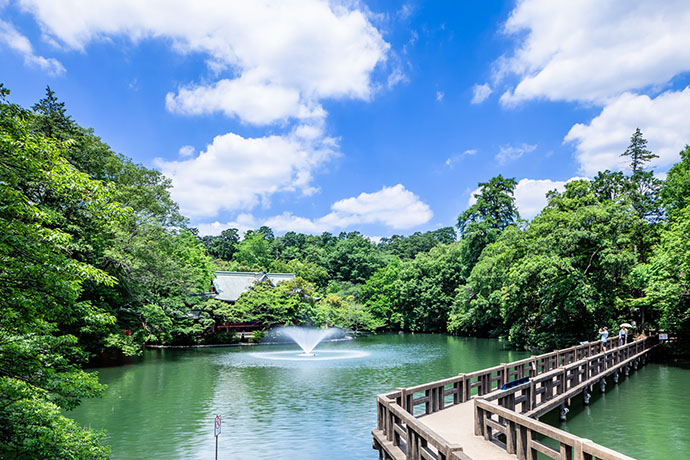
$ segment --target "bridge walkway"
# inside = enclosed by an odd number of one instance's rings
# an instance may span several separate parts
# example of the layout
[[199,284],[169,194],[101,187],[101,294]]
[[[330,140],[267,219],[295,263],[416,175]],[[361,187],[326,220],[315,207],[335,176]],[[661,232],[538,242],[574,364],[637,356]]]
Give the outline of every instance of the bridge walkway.
[[[599,384],[604,392],[607,377],[612,377],[617,384],[619,375],[646,363],[650,349],[658,342],[657,337],[649,337],[624,345],[613,344],[606,351],[600,343],[585,344],[458,376],[409,388],[399,388],[394,392],[377,396],[377,428],[372,431],[374,448],[378,450],[380,458],[391,458],[397,460],[449,460],[518,459],[535,458],[538,452],[554,459],[573,460],[597,458],[609,460],[631,460],[629,457],[540,422],[537,417],[559,406],[566,407],[574,396],[583,393],[586,403],[595,384]],[[559,450],[542,442],[546,437],[561,445]]]

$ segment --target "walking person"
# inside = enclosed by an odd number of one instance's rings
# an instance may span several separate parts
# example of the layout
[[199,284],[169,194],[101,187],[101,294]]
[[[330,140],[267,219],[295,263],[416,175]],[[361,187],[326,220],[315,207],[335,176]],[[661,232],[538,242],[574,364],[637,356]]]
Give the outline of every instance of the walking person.
[[626,344],[627,340],[627,329],[624,325],[620,327],[619,336],[619,345],[622,346]]
[[607,350],[607,341],[609,334],[607,327],[602,327],[604,328],[600,328],[598,332],[601,336],[602,349],[605,351]]

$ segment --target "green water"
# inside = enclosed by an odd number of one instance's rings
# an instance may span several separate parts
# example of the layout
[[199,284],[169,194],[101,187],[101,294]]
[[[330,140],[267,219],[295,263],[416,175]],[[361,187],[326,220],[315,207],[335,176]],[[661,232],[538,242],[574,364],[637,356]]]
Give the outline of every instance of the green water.
[[589,407],[584,405],[581,397],[573,398],[566,422],[560,423],[557,412],[548,413],[542,421],[574,434],[581,436],[635,458],[648,460],[683,459],[690,457],[690,394],[687,389],[690,382],[690,369],[674,366],[651,363],[630,374],[627,378],[621,376],[618,386],[609,378],[604,395],[596,385]]
[[[527,353],[508,350],[502,342],[485,339],[471,339],[424,334],[406,335],[391,334],[359,338],[353,341],[322,344],[315,350],[318,358],[329,358],[336,352],[355,352],[365,355],[349,359],[294,361],[265,359],[263,354],[291,350],[295,348],[270,346],[148,351],[136,364],[98,370],[102,382],[108,384],[108,395],[103,399],[85,401],[82,406],[69,414],[82,424],[107,430],[115,459],[214,459],[213,421],[216,414],[222,414],[223,426],[219,441],[219,459],[377,459],[371,447],[371,430],[376,424],[375,394],[410,386],[523,358]],[[567,423],[568,430],[641,458],[667,458],[671,456],[639,455],[638,444],[656,454],[660,445],[679,458],[690,450],[688,400],[678,388],[689,380],[690,370],[649,365],[608,392],[603,398],[595,397],[589,411],[577,415],[576,401]],[[642,380],[659,388],[652,402],[643,388],[617,402],[612,402],[619,394],[639,386],[633,383]]]

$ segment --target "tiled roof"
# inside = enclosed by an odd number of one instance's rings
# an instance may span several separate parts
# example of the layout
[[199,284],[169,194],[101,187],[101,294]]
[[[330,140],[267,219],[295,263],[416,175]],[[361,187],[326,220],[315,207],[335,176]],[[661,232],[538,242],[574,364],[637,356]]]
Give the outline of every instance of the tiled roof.
[[252,272],[235,272],[219,271],[214,274],[213,284],[217,293],[214,297],[219,300],[235,302],[243,292],[247,290],[253,283],[267,279],[274,285],[280,282],[290,280],[295,278],[295,273],[274,273]]

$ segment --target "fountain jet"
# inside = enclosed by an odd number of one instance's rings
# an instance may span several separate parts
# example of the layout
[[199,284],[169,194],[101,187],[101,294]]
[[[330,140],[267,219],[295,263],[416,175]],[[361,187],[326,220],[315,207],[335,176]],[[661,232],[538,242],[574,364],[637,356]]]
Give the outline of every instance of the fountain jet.
[[286,326],[279,328],[276,332],[289,338],[299,345],[303,352],[300,356],[315,356],[313,349],[322,341],[339,333],[340,329],[336,328],[318,329],[303,327]]

